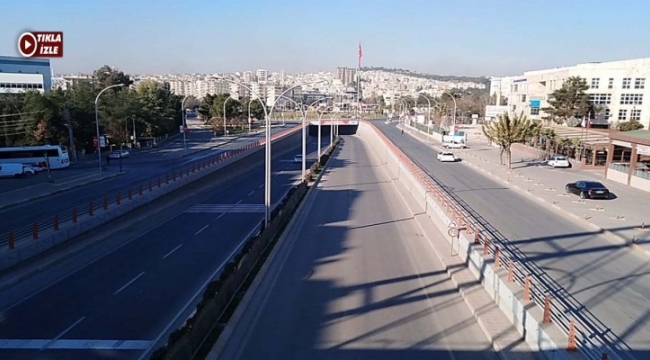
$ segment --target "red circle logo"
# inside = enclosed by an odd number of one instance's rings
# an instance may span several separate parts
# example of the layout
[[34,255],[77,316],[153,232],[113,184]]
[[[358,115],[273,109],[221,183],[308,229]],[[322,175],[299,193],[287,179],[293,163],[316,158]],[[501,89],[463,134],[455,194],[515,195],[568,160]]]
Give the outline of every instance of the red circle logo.
[[19,36],[18,41],[18,49],[20,54],[24,57],[32,57],[36,53],[38,45],[37,39],[35,35],[30,32],[25,32]]

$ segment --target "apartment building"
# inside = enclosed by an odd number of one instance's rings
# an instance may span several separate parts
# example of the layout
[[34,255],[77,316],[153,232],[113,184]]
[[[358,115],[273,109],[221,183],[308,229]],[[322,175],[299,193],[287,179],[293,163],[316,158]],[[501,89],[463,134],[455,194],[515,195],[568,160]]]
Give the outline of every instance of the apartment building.
[[259,82],[266,83],[268,80],[268,71],[263,69],[258,69],[256,72],[256,80]]
[[592,102],[601,107],[602,111],[596,114],[596,122],[614,124],[631,120],[639,120],[647,130],[650,126],[650,84],[646,85],[646,79],[650,79],[650,58],[639,59],[597,63],[586,63],[568,67],[526,72],[521,76],[512,78],[509,100],[510,111],[517,113],[522,111],[533,119],[541,118],[546,115],[542,109],[549,106],[548,100],[553,91],[559,89],[567,78],[578,76],[584,78],[589,86],[588,93]]
[[337,70],[336,75],[336,79],[340,80],[343,85],[346,86],[356,81],[357,71],[356,69],[347,67],[338,67]]

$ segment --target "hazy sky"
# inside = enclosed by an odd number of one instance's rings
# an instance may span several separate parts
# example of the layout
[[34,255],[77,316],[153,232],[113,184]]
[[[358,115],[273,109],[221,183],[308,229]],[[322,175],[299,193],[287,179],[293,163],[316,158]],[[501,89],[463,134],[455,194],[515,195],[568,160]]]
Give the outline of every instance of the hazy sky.
[[0,0],[0,55],[17,55],[16,38],[24,30],[64,30],[64,59],[52,61],[56,73],[87,72],[105,64],[116,66],[128,73],[195,73],[230,72],[261,68],[273,71],[297,72],[332,71],[338,66],[356,66],[358,43],[363,44],[363,65],[405,68],[428,73],[463,75],[516,75],[525,71],[587,62],[650,57],[650,0],[281,0],[56,0]]

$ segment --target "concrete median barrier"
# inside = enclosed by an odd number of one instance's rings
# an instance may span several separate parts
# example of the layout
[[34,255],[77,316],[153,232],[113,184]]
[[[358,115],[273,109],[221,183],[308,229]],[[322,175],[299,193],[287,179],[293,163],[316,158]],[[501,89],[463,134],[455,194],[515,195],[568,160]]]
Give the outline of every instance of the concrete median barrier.
[[[153,179],[137,187],[121,193],[112,198],[104,197],[103,201],[92,202],[86,205],[73,208],[71,214],[66,217],[66,221],[59,221],[59,216],[55,215],[52,221],[40,226],[37,222],[29,229],[23,229],[19,238],[13,232],[9,234],[7,243],[0,251],[0,271],[6,270],[70,240],[84,235],[95,229],[163,196],[182,191],[189,185],[195,185],[199,181],[212,181],[220,183],[240,176],[252,167],[263,165],[265,152],[264,146],[259,144],[233,151],[229,156],[220,157],[218,161],[205,162],[174,174]],[[301,132],[297,128],[282,135],[272,143],[272,153],[274,157],[283,155],[300,147],[302,143]]]
[[[557,306],[538,284],[531,286],[530,277],[520,269],[516,263],[505,255],[498,245],[491,243],[489,238],[481,236],[481,230],[439,186],[431,183],[425,174],[371,124],[362,121],[357,134],[369,143],[395,182],[405,189],[416,202],[419,209],[418,221],[427,221],[434,224],[442,233],[447,234],[454,227],[454,236],[443,237],[457,253],[532,349],[550,359],[575,359],[587,355],[605,354],[604,345],[586,337],[587,329],[583,327],[584,333],[576,331],[575,322]],[[438,238],[431,241],[443,241]]]

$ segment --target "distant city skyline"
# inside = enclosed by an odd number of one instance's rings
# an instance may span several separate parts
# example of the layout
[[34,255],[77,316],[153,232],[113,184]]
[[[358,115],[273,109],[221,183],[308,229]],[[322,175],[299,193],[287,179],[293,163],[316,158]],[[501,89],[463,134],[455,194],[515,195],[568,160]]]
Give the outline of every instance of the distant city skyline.
[[397,68],[438,75],[479,76],[506,76],[532,70],[574,65],[578,63],[607,61],[648,57],[650,51],[643,45],[650,36],[650,29],[638,26],[650,16],[650,6],[643,2],[627,0],[593,6],[591,1],[534,0],[523,2],[504,0],[460,0],[453,2],[433,0],[407,0],[379,3],[362,0],[332,0],[324,4],[293,0],[286,0],[280,3],[258,0],[245,0],[234,2],[218,2],[191,0],[182,2],[144,0],[139,2],[65,0],[57,2],[39,0],[3,3],[3,21],[0,25],[0,55],[17,56],[16,37],[24,30],[64,30],[64,58],[52,60],[55,73],[87,73],[105,64],[117,67],[127,73],[185,73],[232,73],[238,71],[265,69],[270,72],[303,73],[335,70],[339,66],[356,67],[359,42],[363,47],[363,65]]

